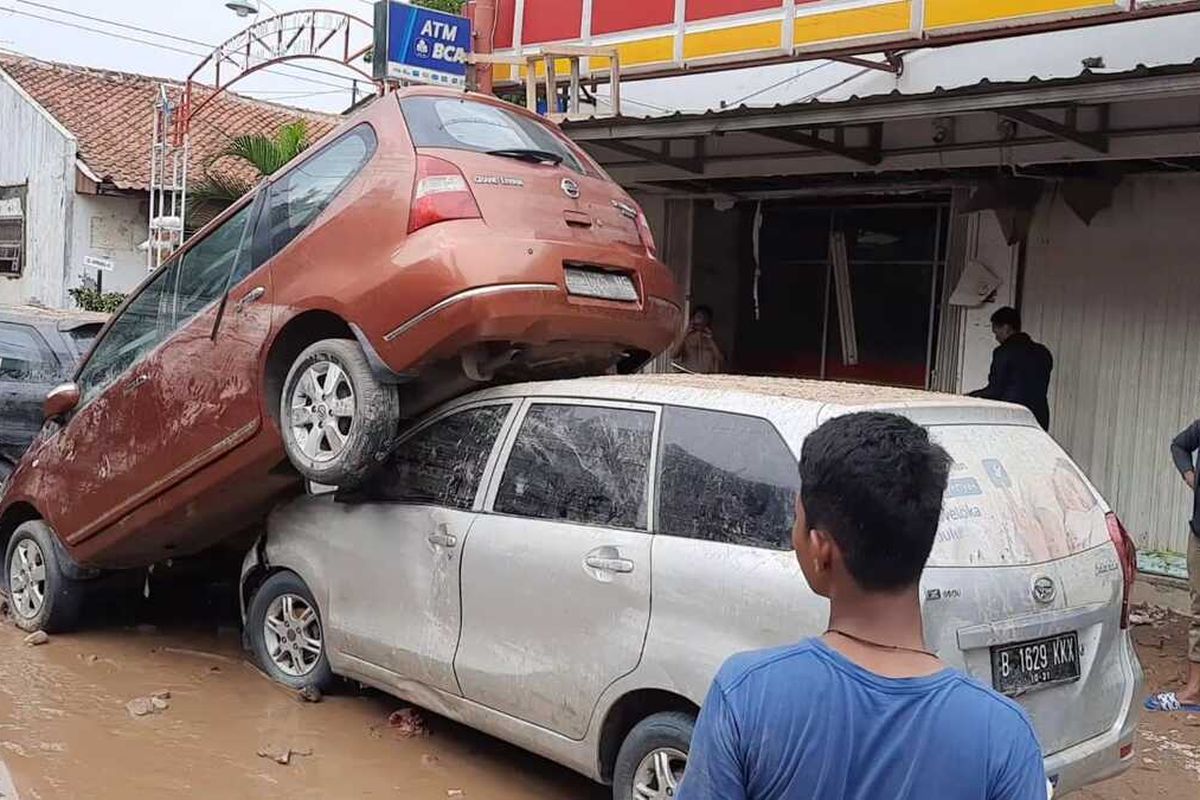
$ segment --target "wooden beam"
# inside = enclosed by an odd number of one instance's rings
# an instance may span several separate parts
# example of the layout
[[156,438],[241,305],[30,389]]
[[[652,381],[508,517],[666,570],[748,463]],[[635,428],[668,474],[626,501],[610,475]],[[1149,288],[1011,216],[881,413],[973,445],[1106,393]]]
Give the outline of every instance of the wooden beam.
[[703,163],[700,157],[687,158],[679,157],[657,152],[621,141],[605,141],[592,141],[593,145],[601,146],[622,154],[631,156],[698,175],[703,175]]
[[823,151],[871,166],[878,165],[882,160],[881,151],[877,144],[879,136],[872,132],[872,140],[875,146],[866,148],[848,147],[837,142],[824,139],[815,133],[805,133],[793,130],[757,129],[750,132],[763,137],[807,148]]
[[1110,147],[1109,137],[1102,133],[1080,131],[1082,130],[1053,120],[1031,111],[1023,109],[1003,109],[996,111],[997,115],[1054,136],[1062,140],[1074,143],[1100,154],[1108,154]]
[[833,57],[831,60],[897,75],[902,74],[904,65],[901,54],[889,52],[885,56],[885,61],[879,61],[848,55]]

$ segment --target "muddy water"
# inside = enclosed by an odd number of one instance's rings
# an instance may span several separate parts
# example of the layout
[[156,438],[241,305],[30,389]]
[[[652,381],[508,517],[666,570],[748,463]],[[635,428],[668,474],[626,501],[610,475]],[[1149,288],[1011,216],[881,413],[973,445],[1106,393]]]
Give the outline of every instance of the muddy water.
[[[609,793],[564,769],[427,713],[432,735],[402,740],[387,725],[388,714],[404,704],[380,694],[348,691],[317,704],[303,703],[277,688],[244,662],[236,629],[183,630],[144,625],[92,625],[83,633],[55,636],[45,646],[27,647],[20,632],[6,623],[0,629],[0,755],[21,798],[242,797],[332,798],[351,797],[395,797],[429,800],[458,796],[494,800],[526,798],[603,800]],[[159,714],[133,719],[124,707],[129,700],[161,690],[171,691],[170,707]],[[294,756],[286,767],[258,755],[258,750],[283,748],[312,754]],[[11,797],[0,770],[0,792]]]

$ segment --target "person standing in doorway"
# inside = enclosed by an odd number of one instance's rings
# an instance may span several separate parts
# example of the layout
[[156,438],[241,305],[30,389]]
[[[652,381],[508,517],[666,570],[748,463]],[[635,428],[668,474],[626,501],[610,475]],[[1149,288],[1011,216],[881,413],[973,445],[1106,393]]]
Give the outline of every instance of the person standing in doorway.
[[987,386],[969,394],[970,396],[1014,403],[1028,407],[1044,430],[1049,430],[1050,415],[1048,401],[1048,390],[1053,364],[1052,354],[1044,345],[1034,342],[1030,336],[1023,332],[1020,313],[1012,307],[1002,307],[991,316],[992,329],[999,346],[994,350]]
[[705,305],[697,305],[693,311],[688,329],[684,337],[673,353],[673,361],[686,372],[707,374],[723,372],[724,367],[724,357],[713,336],[712,330],[713,314],[712,309]]
[[815,593],[830,600],[827,633],[791,646],[736,655],[720,669],[699,715],[677,800],[1044,800],[1050,795],[1041,749],[1029,719],[1020,706],[962,673],[947,667],[925,644],[918,586],[937,531],[951,460],[920,425],[894,414],[867,412],[833,418],[805,438],[800,463],[800,488],[791,540],[804,578]]
[[1146,700],[1145,707],[1153,711],[1185,711],[1200,714],[1200,494],[1197,490],[1195,454],[1200,448],[1200,420],[1196,420],[1187,428],[1175,437],[1170,447],[1173,460],[1184,481],[1193,494],[1193,510],[1189,527],[1187,563],[1191,596],[1191,623],[1189,631],[1187,656],[1188,664],[1188,675],[1186,684],[1180,691],[1160,693]]

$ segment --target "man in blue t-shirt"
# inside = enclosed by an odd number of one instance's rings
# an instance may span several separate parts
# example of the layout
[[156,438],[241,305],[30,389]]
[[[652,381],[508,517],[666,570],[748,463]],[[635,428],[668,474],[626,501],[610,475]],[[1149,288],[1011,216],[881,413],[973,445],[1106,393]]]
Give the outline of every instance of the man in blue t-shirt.
[[830,601],[828,632],[797,645],[735,656],[719,671],[698,719],[678,800],[1043,800],[1050,795],[1039,744],[1027,716],[1019,706],[943,663],[925,646],[917,583],[933,546],[951,459],[923,428],[897,415],[869,412],[833,418],[806,438],[800,463],[801,489],[792,541],[803,573],[812,590]]

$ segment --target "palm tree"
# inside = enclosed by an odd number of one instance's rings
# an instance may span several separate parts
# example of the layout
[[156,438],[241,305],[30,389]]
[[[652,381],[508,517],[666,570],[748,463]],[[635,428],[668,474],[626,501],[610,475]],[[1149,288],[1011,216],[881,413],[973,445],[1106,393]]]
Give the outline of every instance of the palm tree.
[[[281,127],[274,136],[247,134],[232,138],[227,146],[205,167],[203,180],[190,189],[188,225],[193,229],[199,228],[253,188],[260,178],[273,174],[305,150],[310,144],[307,121],[298,120]],[[240,168],[226,169],[216,168],[216,162],[231,158]]]

